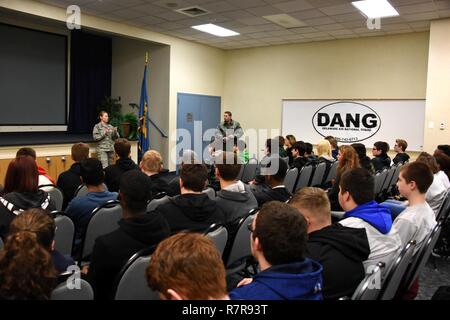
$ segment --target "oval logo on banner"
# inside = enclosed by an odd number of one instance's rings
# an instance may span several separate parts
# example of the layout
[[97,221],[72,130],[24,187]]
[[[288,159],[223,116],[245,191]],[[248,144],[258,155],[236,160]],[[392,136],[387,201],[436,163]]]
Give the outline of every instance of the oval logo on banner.
[[355,102],[343,101],[329,104],[319,109],[313,116],[312,123],[315,130],[323,137],[332,136],[336,138],[338,142],[349,143],[353,143],[366,140],[376,134],[381,127],[381,120],[378,114],[371,108],[363,104]]

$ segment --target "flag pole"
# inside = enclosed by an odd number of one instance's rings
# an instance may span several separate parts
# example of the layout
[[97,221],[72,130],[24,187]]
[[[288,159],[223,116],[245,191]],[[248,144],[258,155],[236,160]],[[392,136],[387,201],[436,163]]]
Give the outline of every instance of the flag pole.
[[149,54],[150,53],[146,52],[145,60],[145,64],[148,65],[149,58]]

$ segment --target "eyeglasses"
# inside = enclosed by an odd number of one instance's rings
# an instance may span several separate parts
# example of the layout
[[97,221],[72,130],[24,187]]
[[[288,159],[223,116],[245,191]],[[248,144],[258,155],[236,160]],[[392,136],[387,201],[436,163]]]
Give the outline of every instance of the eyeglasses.
[[254,232],[252,225],[252,223],[250,223],[247,225],[247,229],[252,233]]

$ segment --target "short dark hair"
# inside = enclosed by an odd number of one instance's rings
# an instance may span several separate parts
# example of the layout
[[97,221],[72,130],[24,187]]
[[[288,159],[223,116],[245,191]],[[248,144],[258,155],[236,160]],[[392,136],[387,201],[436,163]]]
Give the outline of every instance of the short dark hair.
[[141,213],[145,211],[147,206],[147,202],[152,198],[151,183],[149,177],[140,171],[138,170],[130,170],[122,174],[120,181],[120,198],[122,205],[129,209],[133,213]]
[[437,148],[439,150],[446,154],[448,156],[450,156],[450,145],[438,145]]
[[98,159],[92,158],[88,158],[88,159],[81,161],[81,175],[83,182],[87,185],[96,186],[101,185],[104,181],[104,173],[103,169],[102,164]]
[[398,146],[403,150],[401,151],[405,151],[408,145],[407,141],[403,139],[396,139],[396,142]]
[[231,117],[232,117],[232,113],[229,111],[225,111],[224,114],[226,114],[230,116]]
[[358,155],[359,159],[361,160],[365,158],[367,156],[366,149],[365,145],[361,143],[354,143],[350,145],[354,148],[354,149]]
[[434,177],[432,172],[428,165],[424,163],[416,161],[405,165],[401,167],[400,171],[403,177],[407,183],[413,181],[415,182],[420,193],[425,194],[433,182]]
[[[231,152],[223,152],[222,155],[222,160],[221,164],[217,163],[216,166],[219,172],[221,177],[226,181],[231,181],[236,180],[242,168],[242,164],[239,163],[238,158],[236,154]],[[231,164],[230,162],[229,160],[231,160]]]
[[81,143],[77,143],[72,146],[71,151],[72,159],[77,162],[79,162],[88,158],[89,158],[89,147],[87,144],[80,142]]
[[378,141],[374,143],[374,147],[378,150],[381,150],[382,152],[382,154],[386,154],[389,151],[390,147],[388,143],[386,142],[380,141]]
[[[271,155],[274,150],[272,150],[272,146],[274,146],[275,147],[279,145],[279,140],[277,139],[267,139],[265,143],[265,146]],[[278,153],[278,150],[276,150],[276,153]]]
[[271,201],[263,205],[256,218],[255,228],[251,236],[255,239],[257,236],[261,245],[264,256],[271,265],[278,265],[304,261],[305,253],[307,238],[307,222],[301,213],[296,209],[284,203],[276,201]]
[[130,156],[131,145],[129,141],[127,139],[123,138],[120,138],[115,141],[114,146],[115,153],[121,158],[128,158],[129,154]]
[[304,156],[304,155],[306,151],[306,146],[304,142],[300,141],[296,142],[292,147],[292,149],[293,149],[297,150],[300,155],[300,156]]
[[306,142],[305,145],[306,153],[308,154],[312,154],[313,152],[313,145],[310,143]]
[[[272,156],[267,159],[268,161],[261,164],[261,172],[263,175],[270,176],[275,180],[279,182],[283,182],[286,176],[288,168],[288,166],[286,162],[278,156],[276,155],[277,156]],[[275,165],[278,168],[276,172],[273,172],[274,168],[273,170],[270,169],[274,167]]]
[[353,168],[355,169],[348,170],[343,173],[341,177],[340,183],[341,193],[348,192],[349,193],[357,205],[361,205],[373,201],[375,197],[374,190],[375,187],[374,178],[367,169],[363,168]]
[[16,154],[16,158],[26,156],[32,157],[35,161],[37,157],[36,155],[36,151],[32,148],[27,147],[23,147],[18,150]]
[[204,188],[208,178],[208,174],[206,166],[203,164],[183,164],[180,171],[180,179],[182,180],[184,188],[191,190],[195,192],[201,192]]
[[439,172],[440,171],[439,168],[438,164],[435,158],[431,155],[426,152],[421,152],[418,157],[417,156],[416,162],[420,162],[425,164],[429,167],[433,174],[435,174]]

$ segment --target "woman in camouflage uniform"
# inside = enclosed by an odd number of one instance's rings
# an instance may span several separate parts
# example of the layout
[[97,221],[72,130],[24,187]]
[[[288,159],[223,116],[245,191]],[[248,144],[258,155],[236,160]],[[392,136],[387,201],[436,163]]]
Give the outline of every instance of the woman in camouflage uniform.
[[113,164],[114,158],[114,140],[120,137],[116,128],[109,124],[108,125],[109,117],[107,111],[101,111],[99,115],[100,122],[94,126],[93,133],[93,137],[96,142],[98,142],[97,149],[97,157],[102,163],[103,168]]

